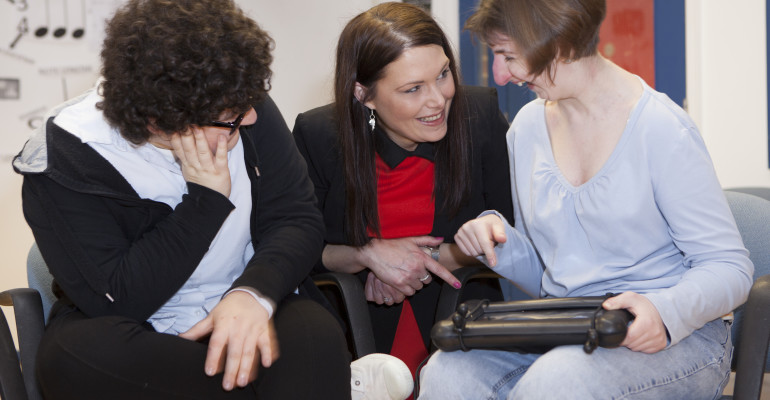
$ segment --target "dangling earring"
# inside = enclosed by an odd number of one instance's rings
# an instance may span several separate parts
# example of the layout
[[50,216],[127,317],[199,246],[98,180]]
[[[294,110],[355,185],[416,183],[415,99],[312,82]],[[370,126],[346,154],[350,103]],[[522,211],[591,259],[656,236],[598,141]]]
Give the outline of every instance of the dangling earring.
[[376,120],[375,116],[374,111],[372,108],[370,111],[370,115],[369,120],[368,122],[371,128],[371,131],[374,131],[376,124]]

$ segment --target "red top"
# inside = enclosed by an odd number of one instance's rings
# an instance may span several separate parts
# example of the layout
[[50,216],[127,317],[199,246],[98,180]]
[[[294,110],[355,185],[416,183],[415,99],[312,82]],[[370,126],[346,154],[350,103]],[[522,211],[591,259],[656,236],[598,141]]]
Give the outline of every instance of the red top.
[[434,163],[424,158],[416,156],[408,157],[392,170],[378,155],[376,160],[378,195],[377,200],[381,234],[384,239],[426,235],[432,231],[434,215]]
[[[434,190],[434,163],[422,157],[416,156],[408,156],[393,169],[377,154],[376,163],[378,193],[377,197],[381,236],[385,239],[427,235],[432,231],[435,205],[433,194]],[[414,376],[420,363],[429,355],[425,347],[411,306],[407,298],[403,303],[401,313],[390,354],[404,361]]]

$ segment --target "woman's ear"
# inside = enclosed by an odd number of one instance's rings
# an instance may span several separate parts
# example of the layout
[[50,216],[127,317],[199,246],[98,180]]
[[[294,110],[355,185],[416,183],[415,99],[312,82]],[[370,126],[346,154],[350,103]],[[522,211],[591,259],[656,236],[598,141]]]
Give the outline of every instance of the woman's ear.
[[368,89],[361,84],[356,81],[354,89],[354,95],[357,100],[361,103],[367,107],[371,109],[376,109],[371,101],[366,101]]
[[153,122],[151,122],[147,124],[147,130],[153,135],[158,136],[166,134],[161,130],[156,127]]

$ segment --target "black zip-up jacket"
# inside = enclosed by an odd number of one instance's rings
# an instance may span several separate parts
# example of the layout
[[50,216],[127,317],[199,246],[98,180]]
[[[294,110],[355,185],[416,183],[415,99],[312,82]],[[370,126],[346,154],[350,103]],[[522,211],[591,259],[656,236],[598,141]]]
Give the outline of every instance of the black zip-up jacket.
[[[14,160],[14,169],[25,176],[22,189],[24,214],[46,263],[54,278],[60,305],[72,304],[88,316],[120,315],[144,322],[181,287],[194,271],[223,223],[234,207],[222,193],[188,182],[188,192],[174,210],[164,203],[141,198],[113,166],[89,146],[54,124],[52,116]],[[308,177],[305,162],[298,152],[288,127],[270,97],[254,107],[258,115],[257,123],[240,129],[252,194],[251,233],[255,254],[232,287],[250,286],[277,304],[301,284],[315,299],[319,294],[307,276],[322,251],[324,229],[321,215],[315,205],[313,186]]]

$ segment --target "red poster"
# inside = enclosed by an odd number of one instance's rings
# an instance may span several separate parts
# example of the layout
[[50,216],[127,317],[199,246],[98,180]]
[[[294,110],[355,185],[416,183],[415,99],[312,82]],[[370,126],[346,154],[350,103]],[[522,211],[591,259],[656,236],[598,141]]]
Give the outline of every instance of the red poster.
[[607,0],[607,14],[600,31],[599,51],[603,55],[625,69],[643,78],[651,87],[655,88],[654,43],[654,0]]

